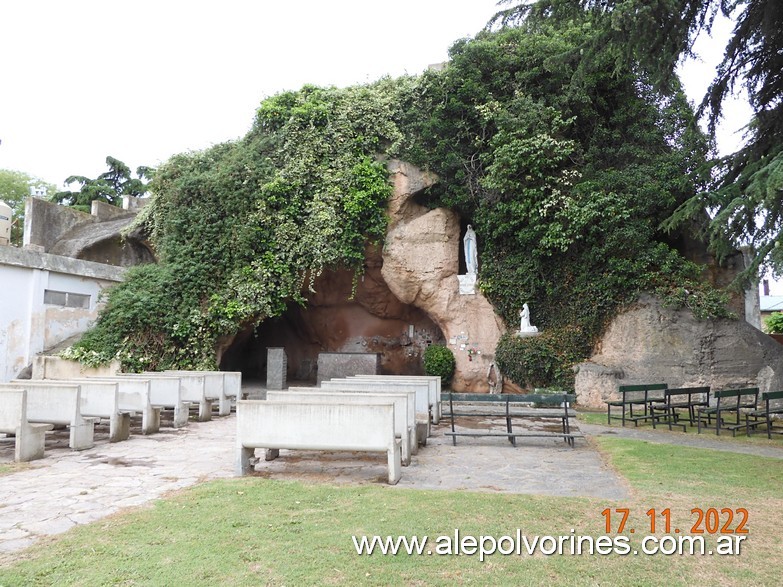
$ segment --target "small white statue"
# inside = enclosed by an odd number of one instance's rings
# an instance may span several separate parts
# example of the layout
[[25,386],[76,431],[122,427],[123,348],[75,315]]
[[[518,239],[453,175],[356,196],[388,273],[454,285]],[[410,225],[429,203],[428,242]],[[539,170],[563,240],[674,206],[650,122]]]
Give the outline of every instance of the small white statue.
[[533,333],[538,332],[538,327],[530,325],[530,311],[527,303],[524,303],[522,309],[519,314],[520,318],[520,333]]
[[478,266],[477,255],[477,243],[476,234],[471,225],[468,225],[466,233],[463,240],[464,253],[467,270],[467,275],[476,275]]

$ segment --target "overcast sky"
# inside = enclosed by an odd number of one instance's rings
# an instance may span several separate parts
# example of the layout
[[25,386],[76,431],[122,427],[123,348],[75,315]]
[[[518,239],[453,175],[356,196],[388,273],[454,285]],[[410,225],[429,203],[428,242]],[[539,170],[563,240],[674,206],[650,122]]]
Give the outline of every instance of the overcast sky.
[[[395,0],[389,3],[370,0],[233,0],[209,1],[153,0],[1,0],[0,5],[0,53],[2,77],[0,95],[0,168],[20,170],[59,185],[68,175],[96,176],[105,170],[105,156],[112,155],[135,169],[139,165],[155,166],[177,152],[200,149],[243,135],[250,127],[256,107],[263,98],[307,84],[342,86],[371,81],[385,75],[415,74],[447,58],[448,47],[459,38],[474,35],[497,9],[495,0]],[[713,73],[710,62],[690,65],[686,77],[692,100],[701,97]],[[721,52],[707,49],[707,58],[718,59]]]

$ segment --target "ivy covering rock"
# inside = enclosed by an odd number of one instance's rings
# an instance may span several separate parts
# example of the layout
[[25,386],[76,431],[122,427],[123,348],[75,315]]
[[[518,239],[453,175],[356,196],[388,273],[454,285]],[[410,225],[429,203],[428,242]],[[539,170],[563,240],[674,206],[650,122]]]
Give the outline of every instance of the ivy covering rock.
[[258,109],[253,127],[245,138],[204,151],[175,156],[159,169],[150,186],[154,196],[137,221],[146,227],[161,262],[131,270],[126,281],[112,291],[96,325],[68,354],[92,365],[118,357],[126,370],[214,367],[216,345],[244,327],[281,314],[291,302],[303,303],[315,276],[326,268],[347,267],[361,271],[366,243],[383,240],[386,228],[385,205],[391,189],[383,159],[397,156],[438,174],[441,182],[427,194],[426,205],[451,207],[474,226],[481,244],[480,288],[510,326],[525,301],[534,307],[540,338],[504,337],[496,352],[501,371],[521,385],[567,385],[573,380],[572,363],[586,358],[609,318],[643,291],[655,292],[674,305],[685,303],[702,317],[726,316],[725,297],[700,281],[700,267],[685,260],[659,227],[681,203],[703,187],[699,172],[709,148],[681,91],[664,97],[631,71],[617,71],[614,62],[584,61],[576,49],[579,40],[592,33],[588,25],[574,22],[563,28],[540,24],[489,32],[455,43],[445,70],[342,89],[307,87],[264,100]]

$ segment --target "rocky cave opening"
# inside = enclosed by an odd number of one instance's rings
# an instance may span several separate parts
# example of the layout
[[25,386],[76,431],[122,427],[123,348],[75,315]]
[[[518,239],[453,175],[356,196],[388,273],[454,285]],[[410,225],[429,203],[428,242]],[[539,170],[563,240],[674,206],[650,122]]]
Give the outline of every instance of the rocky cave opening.
[[219,360],[221,370],[242,371],[244,379],[266,381],[267,348],[284,347],[287,357],[287,378],[290,383],[316,383],[318,354],[322,352],[357,352],[380,353],[382,374],[423,375],[423,351],[431,344],[446,344],[443,332],[425,312],[396,298],[381,276],[382,261],[379,254],[368,258],[363,275],[358,278],[355,294],[351,296],[354,278],[353,272],[348,270],[326,270],[314,282],[315,293],[308,292],[306,305],[290,304],[283,315],[265,321],[255,328],[251,326],[237,334],[221,354]]

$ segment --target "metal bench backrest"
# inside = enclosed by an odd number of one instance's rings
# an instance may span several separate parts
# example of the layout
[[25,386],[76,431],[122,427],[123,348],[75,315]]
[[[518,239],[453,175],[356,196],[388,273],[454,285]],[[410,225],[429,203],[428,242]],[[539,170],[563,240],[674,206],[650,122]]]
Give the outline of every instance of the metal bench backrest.
[[757,404],[759,392],[759,388],[741,388],[739,389],[723,390],[715,391],[714,396],[717,400],[717,407],[721,409],[755,408]]
[[671,388],[665,391],[665,395],[667,404],[677,404],[685,401],[689,404],[709,405],[710,387],[706,386],[703,387]]
[[774,392],[768,392],[762,393],[761,397],[761,401],[765,404],[765,409],[769,410],[770,409],[783,407],[783,391],[776,391]]
[[536,403],[537,407],[563,407],[564,405],[569,406],[575,403],[576,398],[575,394],[571,394],[564,392],[562,393],[549,394],[540,396],[539,401]]
[[668,386],[666,383],[657,383],[653,384],[644,384],[622,385],[617,388],[620,393],[623,401],[640,401],[656,399],[664,400],[664,393]]

